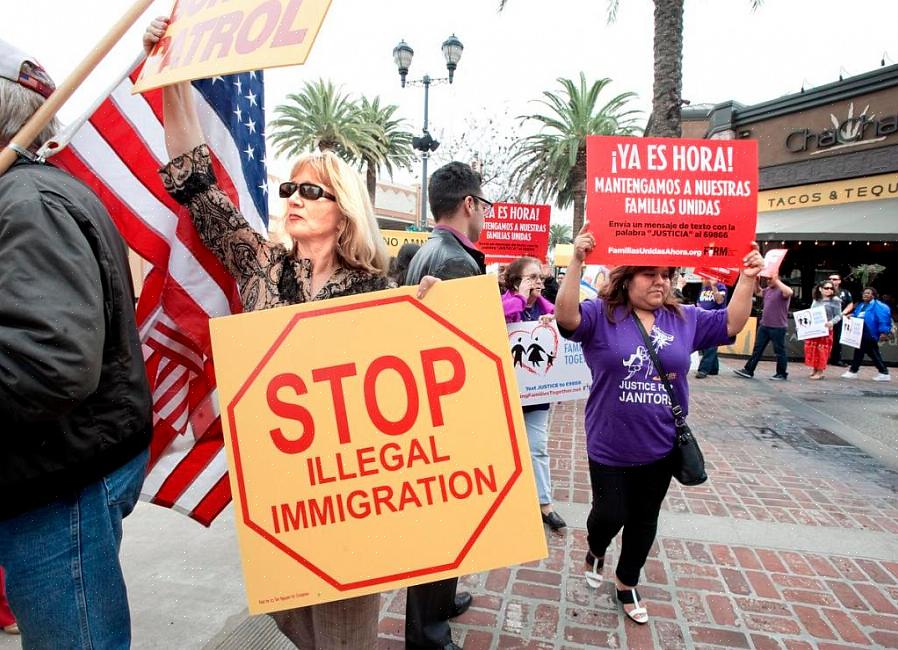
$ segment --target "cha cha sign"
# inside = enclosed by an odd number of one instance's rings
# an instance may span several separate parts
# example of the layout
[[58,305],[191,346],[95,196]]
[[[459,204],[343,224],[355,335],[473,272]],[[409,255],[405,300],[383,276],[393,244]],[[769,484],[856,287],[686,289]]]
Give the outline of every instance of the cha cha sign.
[[785,148],[792,153],[821,153],[825,150],[848,148],[879,142],[898,132],[898,114],[892,113],[879,117],[875,114],[868,114],[870,109],[868,104],[859,115],[854,116],[855,106],[852,101],[847,110],[845,118],[837,117],[834,113],[829,116],[834,127],[815,131],[805,128],[792,131],[785,139]]

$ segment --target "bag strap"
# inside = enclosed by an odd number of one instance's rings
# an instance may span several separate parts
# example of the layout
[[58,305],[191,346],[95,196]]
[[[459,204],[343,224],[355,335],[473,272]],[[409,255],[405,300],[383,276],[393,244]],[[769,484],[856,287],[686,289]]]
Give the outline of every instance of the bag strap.
[[671,402],[671,409],[675,418],[675,423],[678,427],[685,423],[685,419],[683,414],[683,410],[677,399],[673,388],[669,381],[661,363],[655,352],[645,328],[635,311],[630,313],[637,326],[642,336],[647,351],[660,377]]

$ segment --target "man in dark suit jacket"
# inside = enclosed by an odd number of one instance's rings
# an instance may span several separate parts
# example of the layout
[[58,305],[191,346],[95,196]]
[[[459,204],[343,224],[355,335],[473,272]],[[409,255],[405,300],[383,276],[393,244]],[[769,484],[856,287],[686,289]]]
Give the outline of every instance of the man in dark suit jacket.
[[[406,285],[417,285],[425,274],[446,280],[485,274],[484,255],[475,246],[483,227],[484,216],[490,210],[491,202],[482,197],[481,178],[468,164],[453,162],[440,168],[431,176],[428,188],[430,208],[436,223],[429,239],[415,255],[410,264],[406,278]],[[472,597],[467,591],[456,594],[457,577],[407,588],[406,645],[409,649],[431,649],[456,650],[461,648],[453,642],[448,620],[463,613],[471,605]]]

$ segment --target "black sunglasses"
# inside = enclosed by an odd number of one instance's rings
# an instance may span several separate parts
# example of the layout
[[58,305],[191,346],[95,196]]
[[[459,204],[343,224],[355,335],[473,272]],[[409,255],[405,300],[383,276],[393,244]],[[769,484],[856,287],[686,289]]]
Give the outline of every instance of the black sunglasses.
[[493,202],[487,200],[479,196],[475,195],[471,195],[474,199],[486,205],[487,210],[488,210],[492,209],[493,203]]
[[831,286],[823,286],[822,289],[825,290],[832,290],[835,289]]
[[308,200],[316,200],[323,197],[336,202],[336,196],[327,192],[320,186],[310,183],[297,183],[290,181],[279,184],[279,196],[286,199],[290,197],[298,190],[301,197]]

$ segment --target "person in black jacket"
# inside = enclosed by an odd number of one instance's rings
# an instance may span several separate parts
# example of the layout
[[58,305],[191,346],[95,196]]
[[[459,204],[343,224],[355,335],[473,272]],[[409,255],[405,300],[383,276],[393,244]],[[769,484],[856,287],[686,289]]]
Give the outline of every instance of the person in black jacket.
[[429,238],[412,259],[406,277],[405,285],[417,285],[426,274],[444,280],[481,275],[485,273],[484,254],[475,247],[482,230],[484,218],[492,206],[491,202],[482,197],[481,176],[468,165],[460,162],[451,162],[439,169],[431,176],[428,187],[430,208],[436,224]]
[[[433,232],[411,261],[405,280],[406,285],[418,285],[426,275],[446,280],[485,274],[484,254],[474,246],[482,231],[484,217],[493,204],[482,196],[481,177],[469,165],[459,162],[451,162],[439,169],[431,176],[428,187],[430,208],[436,222]],[[472,601],[471,593],[463,592],[456,594],[457,577],[407,588],[406,626],[406,647],[411,649],[436,648],[451,650],[461,647],[453,643],[448,619],[461,614],[468,609]]]
[[[130,644],[130,619],[125,585],[118,557],[123,518],[134,508],[144,478],[152,426],[151,399],[135,321],[131,280],[126,248],[102,204],[86,186],[58,169],[34,161],[31,152],[26,151],[0,179],[0,422],[0,564],[5,568],[7,596],[17,618],[24,648],[127,648]],[[54,89],[52,81],[34,60],[0,40],[0,148],[5,147]],[[53,124],[37,137],[34,150],[52,134]]]

